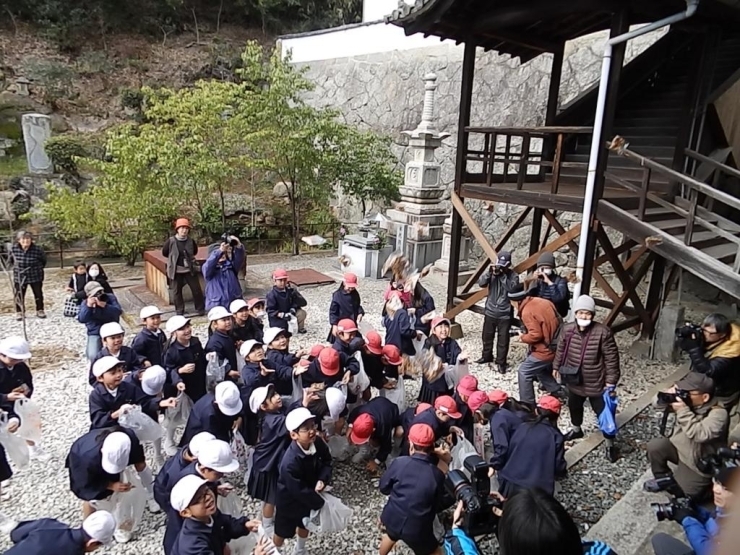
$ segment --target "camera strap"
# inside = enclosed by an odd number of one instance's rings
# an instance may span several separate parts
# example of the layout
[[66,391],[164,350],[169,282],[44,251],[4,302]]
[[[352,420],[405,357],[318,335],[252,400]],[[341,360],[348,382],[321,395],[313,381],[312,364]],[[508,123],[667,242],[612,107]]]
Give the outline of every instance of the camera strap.
[[670,407],[666,407],[663,412],[660,425],[659,432],[661,436],[666,437],[666,429],[669,416],[671,412]]

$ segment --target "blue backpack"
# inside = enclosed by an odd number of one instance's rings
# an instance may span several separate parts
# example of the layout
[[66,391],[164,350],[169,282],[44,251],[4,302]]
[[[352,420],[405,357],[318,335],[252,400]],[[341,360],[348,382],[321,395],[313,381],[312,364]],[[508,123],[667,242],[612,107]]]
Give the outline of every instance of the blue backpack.
[[445,533],[443,546],[445,555],[480,555],[480,552],[475,541],[471,538],[460,528],[454,528]]

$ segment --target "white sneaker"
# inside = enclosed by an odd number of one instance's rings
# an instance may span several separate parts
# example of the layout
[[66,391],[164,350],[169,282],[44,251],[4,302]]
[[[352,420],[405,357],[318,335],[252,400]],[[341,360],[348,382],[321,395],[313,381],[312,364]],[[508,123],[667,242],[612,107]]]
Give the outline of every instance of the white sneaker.
[[293,550],[292,555],[309,555],[309,554],[308,550],[304,547],[305,548],[300,548],[296,545]]
[[0,534],[8,535],[18,526],[18,522],[6,516],[2,515],[0,518]]
[[132,532],[116,529],[114,532],[114,538],[117,543],[126,543],[130,541],[132,537]]
[[156,501],[152,498],[148,499],[147,504],[148,510],[152,513],[157,513],[161,512],[161,508]]
[[34,445],[29,445],[29,454],[31,460],[36,460],[41,462],[45,462],[51,460],[51,455],[38,445],[36,444]]

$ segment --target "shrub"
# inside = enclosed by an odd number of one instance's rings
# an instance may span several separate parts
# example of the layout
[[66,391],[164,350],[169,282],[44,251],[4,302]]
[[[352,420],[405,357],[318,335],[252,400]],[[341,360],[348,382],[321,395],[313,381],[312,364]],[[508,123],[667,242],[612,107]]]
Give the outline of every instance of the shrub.
[[51,137],[47,142],[45,146],[46,151],[53,163],[56,172],[75,177],[79,177],[79,163],[80,159],[88,158],[93,159],[102,159],[104,154],[104,148],[100,139],[92,134],[78,134],[70,133],[62,135]]

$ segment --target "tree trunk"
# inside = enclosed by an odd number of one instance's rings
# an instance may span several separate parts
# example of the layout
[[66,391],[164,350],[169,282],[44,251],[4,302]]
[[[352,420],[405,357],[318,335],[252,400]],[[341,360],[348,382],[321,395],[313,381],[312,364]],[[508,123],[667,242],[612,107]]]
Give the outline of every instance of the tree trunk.
[[296,195],[296,186],[294,181],[291,181],[291,193],[290,198],[292,214],[292,219],[293,251],[293,255],[299,255],[299,244],[298,213],[298,205]]

